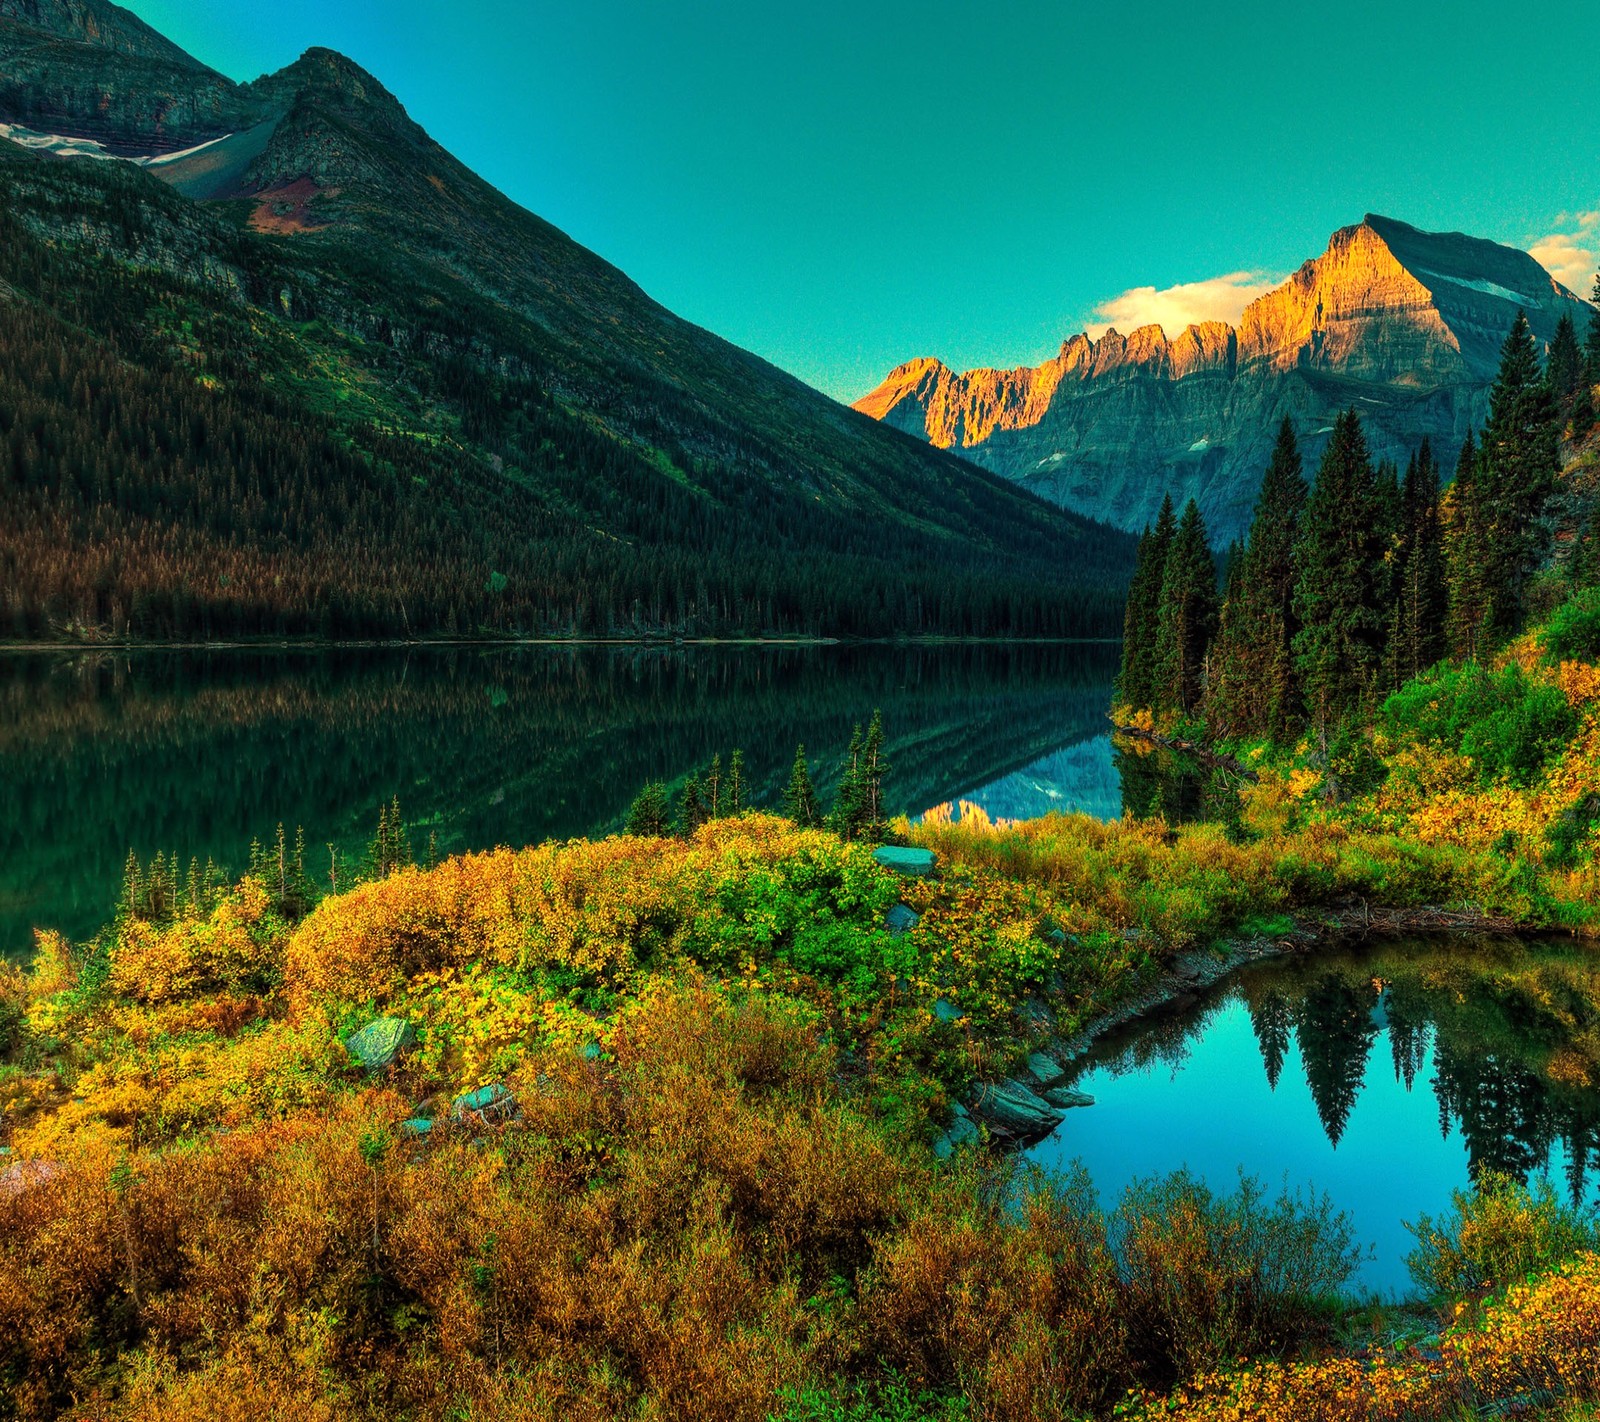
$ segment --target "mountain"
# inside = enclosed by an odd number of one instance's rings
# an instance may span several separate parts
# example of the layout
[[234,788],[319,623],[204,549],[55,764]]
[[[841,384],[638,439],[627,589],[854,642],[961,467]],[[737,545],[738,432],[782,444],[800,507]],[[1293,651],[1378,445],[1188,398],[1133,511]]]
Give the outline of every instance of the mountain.
[[1096,634],[1115,629],[1133,546],[1125,535],[1065,513],[990,473],[868,419],[658,305],[618,270],[496,191],[432,140],[377,79],[343,56],[315,48],[283,71],[237,86],[106,0],[0,0],[0,582],[17,635],[470,634]]
[[1237,327],[1216,322],[1191,327],[1171,338],[1158,326],[1067,339],[1056,358],[1034,369],[953,371],[932,358],[901,365],[854,408],[943,448],[951,448],[1061,505],[1135,531],[1152,521],[1164,494],[1196,498],[1219,544],[1245,531],[1278,424],[1291,416],[1313,468],[1338,409],[1359,408],[1375,453],[1402,463],[1426,435],[1450,467],[1468,429],[1482,423],[1501,343],[1520,307],[1541,341],[1550,340],[1563,310],[1586,319],[1588,308],[1523,252],[1460,234],[1430,234],[1389,218],[1372,215],[1334,233],[1324,253],[1246,309]]

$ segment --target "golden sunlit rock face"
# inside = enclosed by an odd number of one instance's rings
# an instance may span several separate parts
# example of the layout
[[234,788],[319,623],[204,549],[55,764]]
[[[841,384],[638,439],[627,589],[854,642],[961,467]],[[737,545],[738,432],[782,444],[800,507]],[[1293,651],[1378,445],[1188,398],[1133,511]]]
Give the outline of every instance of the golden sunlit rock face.
[[1287,413],[1315,458],[1334,411],[1354,403],[1363,411],[1374,452],[1403,460],[1426,434],[1449,460],[1471,423],[1482,419],[1500,342],[1521,306],[1541,339],[1548,340],[1563,309],[1576,310],[1573,299],[1525,253],[1458,234],[1427,234],[1390,219],[1372,216],[1333,235],[1325,252],[1246,308],[1237,326],[1211,321],[1170,335],[1155,325],[1067,339],[1057,356],[1036,367],[956,373],[937,359],[921,358],[898,367],[854,408],[1018,480],[1058,503],[1136,530],[1152,518],[1163,494],[1196,498],[1219,539],[1243,532],[1266,459],[1270,433]]

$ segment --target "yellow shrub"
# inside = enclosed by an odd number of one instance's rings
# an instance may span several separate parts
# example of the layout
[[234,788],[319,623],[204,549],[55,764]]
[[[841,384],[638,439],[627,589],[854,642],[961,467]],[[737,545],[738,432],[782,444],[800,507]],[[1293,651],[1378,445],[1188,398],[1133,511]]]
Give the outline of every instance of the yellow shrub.
[[205,919],[181,918],[162,926],[135,919],[120,926],[111,957],[111,986],[118,995],[149,1003],[180,1001],[205,991],[263,981],[279,971],[282,930],[269,914],[267,894],[259,882],[249,877]]
[[623,836],[461,856],[430,870],[407,869],[323,903],[300,925],[288,945],[287,982],[297,1009],[319,999],[390,1000],[418,975],[477,964],[518,970],[553,965],[613,988],[629,987],[655,960],[676,954],[698,921],[719,912],[720,890],[777,866],[846,865],[856,873],[873,872],[867,851],[774,817],[754,815],[708,823],[688,841]]

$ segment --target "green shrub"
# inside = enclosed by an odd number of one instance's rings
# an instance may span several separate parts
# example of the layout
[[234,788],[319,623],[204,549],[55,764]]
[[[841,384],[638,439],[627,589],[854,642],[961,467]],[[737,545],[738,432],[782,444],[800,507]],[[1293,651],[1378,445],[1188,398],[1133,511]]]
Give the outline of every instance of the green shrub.
[[779,1389],[778,1398],[781,1408],[773,1414],[773,1422],[958,1422],[971,1416],[965,1399],[924,1391],[913,1391],[903,1383],[896,1382],[873,1388],[857,1383],[843,1395],[818,1387]]
[[1600,793],[1580,796],[1551,823],[1546,833],[1546,861],[1556,868],[1574,868],[1580,862],[1584,847],[1600,823]]
[[1494,672],[1475,662],[1462,667],[1438,671],[1412,682],[1388,698],[1381,711],[1382,728],[1397,741],[1413,740],[1463,752],[1473,763],[1486,785],[1503,777],[1524,786],[1564,749],[1577,727],[1578,715],[1557,687],[1529,679],[1514,663]]
[[0,1064],[10,1060],[17,1052],[21,1045],[26,1005],[26,980],[22,972],[0,961]]
[[1586,590],[1573,597],[1552,615],[1546,629],[1547,654],[1552,661],[1572,660],[1600,661],[1600,587]]
[[1272,1200],[1258,1182],[1242,1175],[1237,1193],[1221,1197],[1187,1171],[1130,1184],[1114,1217],[1114,1241],[1123,1270],[1130,1350],[1159,1376],[1165,1362],[1177,1378],[1204,1372],[1245,1354],[1287,1349],[1308,1335],[1358,1267],[1361,1258],[1348,1214],[1334,1210],[1327,1195],[1305,1198],[1286,1189]]
[[1507,1174],[1482,1171],[1471,1190],[1452,1192],[1452,1212],[1436,1221],[1426,1214],[1405,1226],[1418,1242],[1404,1262],[1416,1283],[1433,1294],[1460,1294],[1516,1280],[1552,1267],[1600,1240],[1592,1216],[1560,1201],[1548,1179],[1541,1178],[1530,1188]]

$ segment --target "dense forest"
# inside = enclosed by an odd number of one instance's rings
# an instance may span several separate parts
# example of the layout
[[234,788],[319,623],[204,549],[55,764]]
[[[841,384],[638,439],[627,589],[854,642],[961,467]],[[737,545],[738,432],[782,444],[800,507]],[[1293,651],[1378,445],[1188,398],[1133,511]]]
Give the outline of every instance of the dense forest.
[[1246,543],[1228,549],[1220,583],[1201,515],[1192,500],[1178,516],[1169,499],[1142,538],[1127,605],[1118,697],[1126,707],[1173,719],[1202,721],[1213,736],[1287,743],[1307,730],[1325,746],[1366,728],[1386,697],[1447,658],[1476,665],[1568,595],[1600,585],[1600,496],[1559,480],[1561,438],[1584,441],[1596,423],[1592,389],[1600,380],[1600,315],[1596,311],[1581,347],[1573,323],[1564,317],[1543,368],[1530,330],[1520,314],[1505,341],[1487,424],[1477,438],[1469,434],[1447,489],[1433,450],[1425,440],[1401,475],[1392,463],[1373,464],[1354,408],[1340,416],[1313,483],[1308,487],[1291,422],[1283,421]]
[[[515,316],[468,290],[334,242],[294,252],[231,226],[135,170],[43,160],[0,143],[0,637],[93,638],[744,635],[1100,635],[1113,631],[1133,546],[1122,535],[1060,515],[989,476],[860,420],[864,435],[817,452],[797,425],[792,448],[777,434],[705,426],[703,403],[637,369],[615,369],[608,387],[628,406],[625,434],[559,393],[570,375]],[[835,461],[859,462],[848,487]]]

